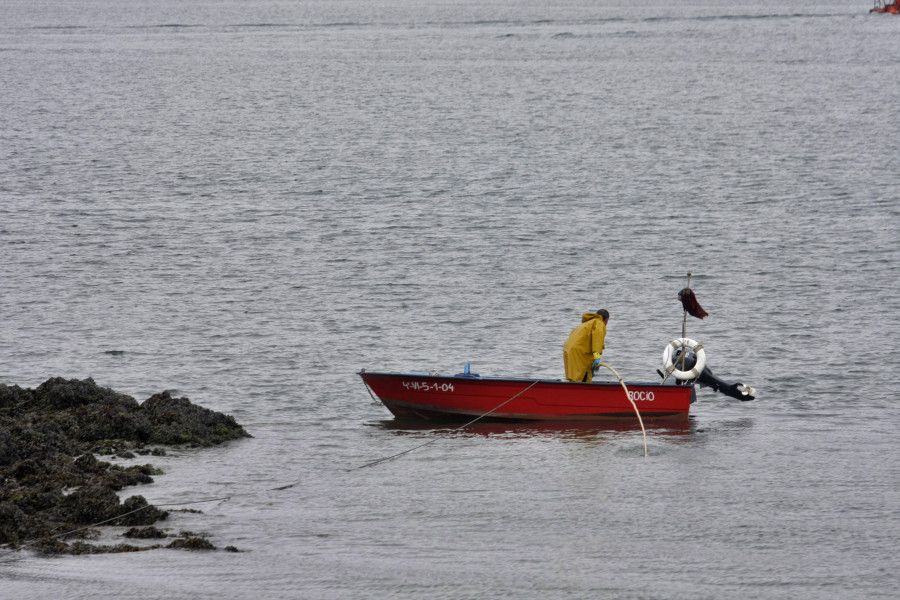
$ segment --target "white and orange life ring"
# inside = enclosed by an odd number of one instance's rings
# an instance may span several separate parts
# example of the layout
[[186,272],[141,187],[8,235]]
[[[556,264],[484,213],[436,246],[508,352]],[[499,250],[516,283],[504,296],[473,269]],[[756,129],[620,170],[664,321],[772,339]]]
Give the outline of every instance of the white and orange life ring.
[[[706,355],[702,345],[694,340],[687,338],[678,338],[668,343],[663,353],[663,359],[666,373],[672,375],[679,380],[691,380],[699,377],[706,365]],[[678,349],[682,349],[683,353],[690,349],[696,356],[696,361],[694,367],[688,370],[681,370],[677,369],[674,358]]]

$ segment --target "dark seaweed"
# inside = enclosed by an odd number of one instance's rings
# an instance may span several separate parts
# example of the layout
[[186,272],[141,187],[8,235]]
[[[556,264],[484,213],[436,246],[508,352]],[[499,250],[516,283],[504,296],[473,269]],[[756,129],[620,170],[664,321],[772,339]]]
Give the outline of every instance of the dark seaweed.
[[[166,519],[169,513],[148,504],[142,496],[134,495],[121,502],[116,492],[124,488],[149,483],[159,472],[151,464],[123,467],[101,460],[96,456],[131,458],[136,454],[164,455],[163,446],[183,445],[207,447],[250,435],[231,417],[193,404],[186,398],[174,398],[167,392],[157,393],[140,404],[130,396],[99,386],[90,378],[84,380],[52,378],[32,390],[0,384],[0,545],[16,548],[26,545],[44,554],[77,554],[138,551],[149,548],[129,545],[101,546],[82,541],[96,535],[97,524],[148,528],[129,531],[161,531],[149,526]],[[193,535],[177,539],[164,547],[194,550],[215,549],[206,539]],[[128,537],[142,537],[137,532]]]

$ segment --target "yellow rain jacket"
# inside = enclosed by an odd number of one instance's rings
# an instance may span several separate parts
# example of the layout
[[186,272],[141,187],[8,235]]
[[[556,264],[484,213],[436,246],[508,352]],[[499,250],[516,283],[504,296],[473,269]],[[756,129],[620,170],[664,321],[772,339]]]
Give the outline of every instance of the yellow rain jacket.
[[594,353],[603,353],[606,330],[606,326],[601,315],[594,313],[585,313],[582,318],[582,323],[572,331],[564,345],[564,359],[566,378],[571,381],[592,381],[592,372],[591,368],[594,358]]

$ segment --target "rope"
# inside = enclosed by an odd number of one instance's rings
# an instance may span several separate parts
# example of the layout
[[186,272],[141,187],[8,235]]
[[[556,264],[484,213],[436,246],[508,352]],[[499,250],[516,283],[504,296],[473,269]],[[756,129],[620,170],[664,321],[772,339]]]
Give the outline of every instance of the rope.
[[[462,425],[456,428],[451,430],[451,432],[456,432],[467,427],[498,410],[537,384],[541,380],[536,380],[528,386],[489,411]],[[435,442],[442,438],[434,438],[429,441],[393,455],[381,458],[348,470],[353,471],[368,467],[394,459]]]
[[[256,495],[251,493],[245,494],[236,494],[202,500],[161,504],[148,504],[115,517],[91,524],[87,526],[42,538],[43,539],[54,539],[67,536],[114,521],[149,508],[175,506],[181,506],[229,500],[237,496]],[[535,380],[526,387],[497,406],[473,419],[451,430],[451,432],[460,431],[495,412],[536,385],[541,380]],[[398,453],[375,460],[348,470],[350,472],[383,463],[394,459],[436,442],[442,438],[434,438],[428,441]],[[638,409],[631,397],[623,380],[615,370],[608,365],[602,363],[598,366],[602,366],[613,372],[622,386],[637,415],[642,430],[644,442],[644,455],[647,456],[646,432]],[[289,489],[301,482],[296,482],[270,489],[270,491],[279,491]],[[23,543],[18,546],[24,548],[38,543],[42,540],[38,539]],[[0,545],[0,547],[10,547],[10,543]]]
[[[149,508],[172,506],[180,506],[205,503],[217,501],[223,501],[232,498],[232,495],[210,499],[186,502],[159,504],[148,504],[135,509],[112,518],[97,522],[87,526],[57,534],[51,535],[43,538],[20,544],[22,548],[34,545],[45,539],[54,539],[67,536],[112,522],[125,517]],[[7,547],[11,545],[9,543],[0,545],[0,547]]]
[[381,405],[383,404],[374,394],[367,384],[364,383],[366,389],[372,399],[374,403]]
[[601,362],[598,366],[602,366],[610,370],[615,375],[625,392],[627,397],[632,405],[636,414],[642,430],[644,449],[644,456],[647,457],[648,455],[646,433],[642,419],[638,409],[621,376],[610,366]]

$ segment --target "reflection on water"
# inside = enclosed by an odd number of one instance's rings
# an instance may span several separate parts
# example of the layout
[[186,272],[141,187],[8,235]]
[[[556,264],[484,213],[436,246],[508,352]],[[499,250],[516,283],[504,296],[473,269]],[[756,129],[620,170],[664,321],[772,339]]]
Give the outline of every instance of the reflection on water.
[[[368,426],[400,434],[417,434],[423,432],[431,432],[449,436],[460,434],[467,436],[535,437],[550,436],[565,439],[573,439],[593,437],[603,433],[617,433],[640,432],[642,428],[636,419],[610,419],[594,421],[562,421],[522,422],[494,421],[478,422],[467,425],[451,420],[431,420],[427,421],[415,420],[392,419],[367,423]],[[644,419],[644,427],[648,433],[659,435],[688,435],[698,428],[693,417],[686,415]]]

